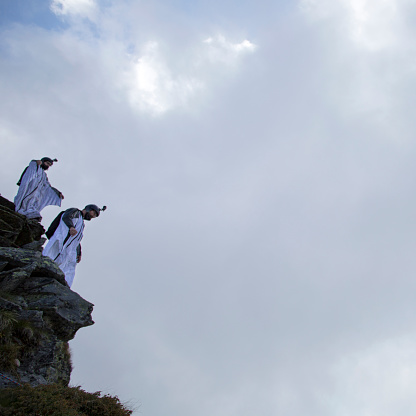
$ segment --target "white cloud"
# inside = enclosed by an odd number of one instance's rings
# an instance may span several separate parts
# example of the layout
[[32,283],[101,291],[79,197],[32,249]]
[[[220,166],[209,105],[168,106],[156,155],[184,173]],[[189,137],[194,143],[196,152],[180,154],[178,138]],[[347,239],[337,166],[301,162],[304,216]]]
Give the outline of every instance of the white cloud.
[[92,18],[97,11],[97,6],[94,0],[52,0],[51,6],[51,10],[57,15],[76,15],[84,17]]
[[381,126],[379,136],[383,136],[390,140],[412,140],[411,136],[396,122],[402,117],[397,105],[401,105],[404,82],[408,84],[407,91],[415,65],[413,57],[412,26],[405,20],[411,10],[411,3],[407,0],[301,0],[298,5],[315,31],[327,49],[325,57],[331,68],[326,84],[326,89],[340,115],[349,118],[364,117],[375,125]]
[[[213,87],[239,69],[243,63],[241,58],[256,50],[256,45],[244,38],[241,42],[232,42],[224,35],[213,36],[201,42],[201,34],[189,27],[182,28],[178,38],[164,32],[158,35],[144,35],[148,23],[154,16],[146,16],[148,10],[143,9],[133,2],[116,2],[108,4],[105,9],[96,0],[52,0],[51,8],[55,14],[69,18],[71,24],[64,34],[76,39],[79,45],[84,45],[91,50],[91,60],[103,61],[98,71],[103,71],[104,77],[108,79],[107,87],[116,90],[116,95],[129,103],[136,112],[159,115],[176,108],[195,109],[197,101],[201,102],[212,93]],[[95,22],[94,34],[90,25],[85,21],[85,17]],[[73,55],[73,51],[65,51],[67,56]],[[112,74],[104,74],[105,70]]]
[[[102,67],[103,72],[108,70],[108,65],[112,67],[108,86],[118,90],[117,95],[121,92],[135,111],[159,115],[176,108],[195,108],[196,102],[204,100],[211,93],[213,85],[217,85],[241,67],[243,57],[256,50],[256,45],[244,38],[241,42],[231,42],[226,35],[217,35],[201,41],[201,34],[187,27],[180,29],[187,34],[176,39],[165,33],[156,36],[142,35],[148,19],[140,16],[147,12],[132,2],[113,3],[104,8],[94,0],[52,0],[51,8],[55,14],[71,18],[71,24],[65,33],[76,38],[80,45],[84,44],[88,48],[93,48],[91,59],[105,57]],[[94,32],[91,37],[91,27],[81,18],[85,17],[95,22]],[[114,55],[119,59],[115,65]]]
[[[412,339],[398,347],[382,341],[397,336],[397,327],[414,315],[414,239],[413,202],[414,150],[379,137],[402,130],[413,141],[413,53],[414,36],[404,37],[396,29],[405,12],[398,2],[303,1],[303,17],[281,14],[278,22],[266,6],[255,19],[234,22],[251,35],[239,38],[225,24],[219,36],[204,13],[195,25],[195,15],[185,16],[163,4],[119,0],[100,11],[97,4],[94,29],[74,3],[54,1],[70,24],[58,31],[18,25],[3,33],[0,72],[2,100],[0,138],[7,156],[1,169],[4,196],[14,197],[19,174],[32,156],[56,155],[60,161],[48,177],[65,195],[65,209],[92,201],[109,205],[108,214],[88,226],[84,259],[77,269],[76,290],[95,305],[96,326],[80,332],[74,341],[75,367],[72,381],[91,391],[114,389],[118,395],[143,401],[143,415],[271,414],[325,416],[364,416],[364,409],[377,409],[380,402],[391,408],[371,414],[406,416],[412,412],[399,412],[401,402],[411,404],[415,356]],[[169,110],[203,108],[195,117]],[[45,226],[57,214],[54,206],[44,216]],[[103,368],[111,357],[106,377],[90,368]],[[362,40],[381,41],[377,50]],[[227,15],[224,2],[214,12]],[[319,402],[316,391],[329,398],[326,403]],[[390,23],[383,10],[392,11]],[[251,40],[254,32],[259,48]],[[384,26],[389,32],[377,34]],[[361,391],[369,398],[363,403]]]
[[122,84],[126,86],[130,103],[134,107],[142,111],[149,111],[155,114],[160,114],[176,107],[185,107],[200,94],[206,90],[212,76],[222,74],[227,68],[236,66],[240,57],[246,53],[255,51],[256,46],[246,39],[240,43],[231,43],[223,36],[217,36],[206,40],[192,51],[185,51],[184,56],[186,61],[182,72],[174,72],[159,46],[158,42],[152,41],[146,43],[140,56],[130,56],[129,69],[124,73]]
[[159,46],[157,42],[148,42],[144,47],[141,57],[131,57],[130,66],[129,70],[124,75],[124,83],[127,87],[129,99],[132,106],[141,110],[159,114],[177,106],[186,105],[188,101],[192,97],[203,88],[203,83],[199,80],[185,74],[174,75],[168,65],[160,51]]
[[247,53],[254,52],[257,46],[248,40],[244,40],[239,43],[233,43],[226,39],[226,37],[222,35],[218,35],[216,36],[207,38],[204,42],[208,47],[207,52],[207,56],[210,61],[215,62],[221,62],[228,65],[232,65],[236,63],[237,59]]
[[416,354],[415,350],[416,340],[411,336],[388,340],[376,344],[362,351],[345,356],[332,368],[333,386],[333,393],[327,404],[333,415],[346,416],[350,415],[361,416],[373,415],[388,416],[392,414],[403,415],[414,405],[413,399],[413,387],[416,382]]
[[326,0],[300,0],[300,7],[307,15],[314,19],[325,19],[334,18],[339,19],[344,22],[340,26],[342,30],[346,29],[350,37],[359,45],[364,48],[375,51],[385,47],[390,47],[396,44],[398,40],[398,36],[402,22],[402,17],[400,13],[397,0],[340,0],[336,1]]

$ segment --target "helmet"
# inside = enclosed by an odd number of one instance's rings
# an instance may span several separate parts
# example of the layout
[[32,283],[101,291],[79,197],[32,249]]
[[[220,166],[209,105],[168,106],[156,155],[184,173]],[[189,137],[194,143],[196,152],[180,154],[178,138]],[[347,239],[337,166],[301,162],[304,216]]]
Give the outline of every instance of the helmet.
[[104,207],[100,209],[97,205],[93,204],[87,204],[84,209],[88,212],[93,210],[94,211],[96,212],[98,218],[99,214],[100,216],[100,211],[104,211],[108,208],[106,206],[102,206]]
[[59,162],[58,161],[57,159],[53,159],[53,161],[51,158],[47,157],[43,157],[41,160],[44,164],[44,162],[48,162],[52,164],[55,162]]

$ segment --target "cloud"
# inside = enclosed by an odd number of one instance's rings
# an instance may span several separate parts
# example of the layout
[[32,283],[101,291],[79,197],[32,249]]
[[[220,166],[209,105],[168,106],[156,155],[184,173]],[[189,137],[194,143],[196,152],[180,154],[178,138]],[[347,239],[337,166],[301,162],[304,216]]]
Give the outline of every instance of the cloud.
[[97,13],[97,5],[95,0],[52,0],[50,7],[53,12],[58,16],[75,16],[91,18]]
[[256,45],[246,39],[239,43],[233,43],[228,40],[222,35],[216,35],[218,36],[208,38],[203,42],[208,45],[207,58],[212,62],[220,62],[229,65],[234,65],[237,59],[247,53],[254,52],[256,48]]
[[[173,108],[188,106],[190,100],[194,99],[196,94],[203,92],[204,86],[202,80],[187,74],[180,74],[174,75],[168,65],[159,49],[158,43],[153,41],[144,45],[142,54],[138,57],[129,57],[130,63],[129,70],[125,72],[122,83],[126,86],[130,104],[139,111],[149,112],[153,114],[161,114]],[[191,61],[188,65],[192,65]]]
[[323,55],[327,62],[328,76],[326,90],[341,116],[351,120],[359,118],[365,118],[374,125],[383,126],[378,134],[388,140],[412,140],[408,130],[404,126],[394,121],[393,117],[401,119],[406,112],[404,108],[400,112],[397,108],[411,103],[404,104],[404,100],[408,101],[403,90],[411,85],[411,79],[415,69],[412,38],[415,34],[413,26],[407,16],[412,16],[410,1],[385,0],[381,1],[369,0],[341,0],[332,2],[325,0],[300,0],[299,7],[308,22],[320,38],[328,52]]
[[403,2],[398,0],[340,0],[336,1],[324,0],[301,0],[299,6],[301,10],[313,19],[323,20],[336,19],[342,22],[340,26],[341,30],[345,29],[350,37],[360,47],[370,51],[378,51],[384,48],[393,47],[397,45],[400,39],[401,28],[403,24],[403,18],[401,13]]
[[[242,55],[255,50],[255,46],[247,40],[234,44],[226,40],[225,36],[218,36],[214,38],[208,38],[190,51],[185,51],[186,60],[181,67],[186,69],[181,73],[174,74],[156,41],[149,41],[143,47],[139,57],[129,56],[130,63],[129,68],[125,73],[123,83],[127,87],[130,104],[140,111],[149,111],[155,114],[161,114],[173,108],[186,108],[208,89],[211,79],[214,74],[222,75],[226,72],[228,67],[236,68]],[[207,73],[207,66],[212,73]]]
[[[204,100],[211,92],[211,87],[230,77],[232,73],[239,70],[244,63],[242,58],[256,50],[256,46],[246,38],[239,42],[231,42],[226,34],[217,35],[201,40],[200,32],[185,26],[180,30],[186,34],[186,41],[183,33],[177,40],[174,36],[165,37],[161,34],[150,36],[137,29],[142,27],[141,22],[133,21],[133,3],[127,2],[113,3],[102,8],[92,0],[52,0],[51,9],[59,16],[69,16],[71,23],[64,32],[66,36],[77,38],[79,43],[91,49],[91,60],[100,54],[107,62],[111,61],[111,53],[120,58],[117,68],[111,63],[113,70],[118,71],[112,73],[108,85],[120,90],[135,111],[148,114],[159,115],[176,108],[184,110],[195,109],[195,104]],[[94,27],[84,20],[84,16],[94,21]],[[125,25],[120,25],[121,20],[125,20]],[[147,13],[155,13],[151,8]],[[154,16],[146,16],[150,21]]]
[[[185,11],[167,2],[107,1],[105,9],[97,5],[93,29],[83,13],[60,15],[69,22],[58,31],[18,25],[2,30],[0,61],[1,122],[0,139],[7,157],[0,166],[4,196],[14,197],[18,177],[32,156],[56,155],[60,162],[48,173],[51,183],[65,193],[65,208],[93,202],[110,206],[106,213],[86,227],[83,262],[78,266],[74,289],[93,303],[96,325],[77,334],[73,347],[75,368],[72,381],[92,391],[109,389],[123,399],[139,398],[143,415],[271,414],[325,416],[364,415],[367,409],[384,416],[378,405],[384,402],[394,415],[409,415],[400,408],[414,408],[413,394],[404,385],[414,383],[413,327],[415,282],[414,160],[415,155],[413,103],[415,94],[414,35],[411,19],[405,22],[406,11],[416,11],[408,2],[303,1],[301,14],[294,5],[282,12],[279,1],[257,9],[255,23],[240,1],[238,19],[233,11],[237,3],[211,2],[209,19],[192,2]],[[46,210],[44,225],[57,214],[56,206]],[[389,379],[396,381],[404,390],[391,386]],[[363,402],[362,391],[372,403]]]
[[369,346],[363,350],[348,354],[343,357],[331,367],[330,372],[332,383],[331,394],[326,397],[326,405],[331,415],[346,416],[353,414],[357,416],[375,415],[384,416],[389,416],[393,414],[404,415],[411,413],[413,407],[409,399],[413,394],[412,387],[416,381],[416,355],[415,351],[416,341],[413,335],[409,335],[386,340]]

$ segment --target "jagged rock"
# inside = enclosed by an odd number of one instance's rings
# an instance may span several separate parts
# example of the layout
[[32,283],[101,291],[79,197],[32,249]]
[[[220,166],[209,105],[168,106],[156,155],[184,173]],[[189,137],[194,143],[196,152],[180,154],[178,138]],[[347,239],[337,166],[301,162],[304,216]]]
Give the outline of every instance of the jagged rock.
[[0,290],[10,292],[14,292],[22,285],[24,281],[30,277],[49,277],[55,279],[63,285],[67,285],[65,280],[65,276],[61,270],[50,258],[43,256],[38,251],[27,250],[9,247],[0,247],[0,263],[2,266],[2,270],[0,273]]
[[4,207],[9,209],[9,210],[13,211],[15,210],[15,206],[14,203],[8,200],[0,195],[0,205]]
[[41,237],[38,241],[34,241],[30,243],[28,243],[22,246],[23,249],[37,251],[41,253],[42,253],[43,249],[43,246],[46,241],[46,238]]
[[[35,327],[41,329],[46,327],[43,317],[43,311],[41,311],[24,309],[19,314],[20,318],[24,321],[29,321]],[[26,306],[27,308],[27,303]]]
[[29,220],[24,216],[14,211],[14,204],[0,195],[0,246],[7,247],[20,247],[34,241],[38,241],[45,232],[43,226],[35,220]]
[[56,336],[50,335],[42,339],[36,350],[36,354],[27,354],[27,356],[20,360],[20,365],[17,371],[20,376],[20,383],[29,383],[33,386],[43,384],[58,383],[68,385],[71,371],[71,365],[69,353],[69,348],[67,343],[58,339]]
[[44,313],[44,319],[61,340],[69,341],[74,337],[77,330],[83,327],[91,325],[94,323],[91,317],[92,310],[94,305],[86,301],[80,296],[68,287],[48,278],[33,278],[26,281],[24,287],[26,294],[25,299],[30,309],[35,310],[42,310]]
[[0,297],[0,308],[1,310],[18,312],[22,310],[22,307],[18,304],[11,301],[7,299]]
[[0,289],[5,292],[12,292],[16,289],[28,278],[29,278],[33,270],[34,270],[35,264],[28,264],[28,265],[1,272],[0,273]]
[[[68,287],[63,272],[50,258],[41,255],[41,250],[45,239],[41,237],[44,233],[44,229],[39,223],[14,212],[14,204],[0,196],[0,312],[9,316],[10,325],[17,322],[16,333],[9,339],[14,339],[19,356],[11,356],[8,365],[12,364],[14,371],[3,367],[5,362],[0,355],[0,373],[20,383],[29,383],[33,386],[41,384],[60,383],[68,386],[71,372],[71,365],[68,343],[80,328],[94,324],[91,316],[93,305]],[[14,386],[12,382],[0,376],[0,388]],[[10,326],[10,331],[15,330]],[[2,343],[0,338],[0,349]]]

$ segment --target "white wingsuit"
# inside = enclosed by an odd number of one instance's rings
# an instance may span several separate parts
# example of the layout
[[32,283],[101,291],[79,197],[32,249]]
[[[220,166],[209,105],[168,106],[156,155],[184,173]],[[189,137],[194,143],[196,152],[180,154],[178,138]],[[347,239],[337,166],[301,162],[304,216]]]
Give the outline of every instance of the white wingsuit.
[[[84,221],[81,210],[71,208],[63,213],[58,226],[53,235],[48,242],[43,251],[43,255],[51,258],[58,265],[65,275],[65,280],[71,288],[74,279],[77,260],[77,248],[83,237],[84,225]],[[63,217],[67,211],[76,211],[71,217],[73,227],[77,230],[77,234],[72,237],[69,233],[69,226],[64,222]]]
[[37,164],[36,160],[32,160],[22,176],[18,192],[14,200],[15,210],[29,218],[36,218],[41,217],[40,212],[42,209],[49,205],[54,205],[61,206],[61,199],[59,191],[53,188],[52,187],[49,182],[45,170]]

